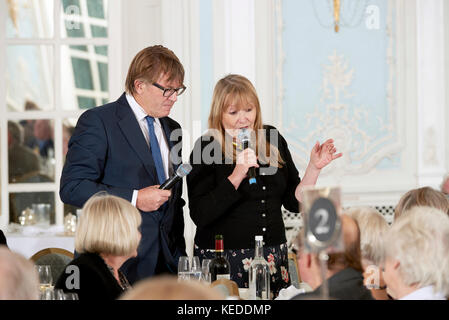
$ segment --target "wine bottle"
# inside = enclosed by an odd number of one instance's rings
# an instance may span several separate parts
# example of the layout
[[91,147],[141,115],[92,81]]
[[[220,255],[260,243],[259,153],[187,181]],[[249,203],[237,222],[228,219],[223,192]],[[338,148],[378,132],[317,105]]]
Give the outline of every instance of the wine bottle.
[[263,256],[263,236],[255,236],[255,255],[253,260],[251,263],[249,271],[249,295],[251,300],[270,300],[270,273],[269,266],[267,262]]
[[215,235],[215,257],[210,263],[209,267],[211,278],[211,282],[216,280],[225,278],[230,280],[230,264],[224,255],[223,235]]

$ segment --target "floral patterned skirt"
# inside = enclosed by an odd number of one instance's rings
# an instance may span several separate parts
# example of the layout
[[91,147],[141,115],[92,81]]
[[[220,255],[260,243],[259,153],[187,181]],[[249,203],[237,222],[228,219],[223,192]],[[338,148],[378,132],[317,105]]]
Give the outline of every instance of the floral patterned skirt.
[[[280,290],[289,286],[290,284],[290,279],[288,271],[288,252],[287,243],[276,246],[268,247],[264,247],[264,259],[269,263],[271,278],[270,289],[274,297],[278,296]],[[231,272],[231,280],[235,281],[239,288],[248,288],[249,284],[249,267],[255,255],[255,248],[251,249],[239,249],[225,250],[224,253],[230,264]],[[203,259],[213,259],[215,256],[214,250],[208,249],[202,249],[195,245],[194,250],[194,255],[200,258],[201,264]]]

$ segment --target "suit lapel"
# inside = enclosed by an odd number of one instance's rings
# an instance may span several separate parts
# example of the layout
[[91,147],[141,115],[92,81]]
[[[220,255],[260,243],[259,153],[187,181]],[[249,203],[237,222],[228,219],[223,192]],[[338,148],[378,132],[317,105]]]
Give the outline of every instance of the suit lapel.
[[117,110],[117,114],[120,119],[118,123],[119,126],[131,147],[132,147],[137,154],[144,166],[149,175],[151,180],[157,181],[154,161],[153,160],[150,149],[147,144],[134,114],[126,99],[125,94],[124,94],[119,98],[118,102],[120,105]]

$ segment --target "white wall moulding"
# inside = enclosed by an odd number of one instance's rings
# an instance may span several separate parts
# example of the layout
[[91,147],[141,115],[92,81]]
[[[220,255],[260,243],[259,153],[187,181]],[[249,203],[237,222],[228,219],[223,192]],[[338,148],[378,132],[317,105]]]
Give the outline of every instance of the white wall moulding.
[[215,83],[229,73],[241,74],[254,83],[256,82],[255,37],[255,0],[213,0],[214,64],[214,77]]
[[[123,53],[122,66],[124,77],[126,77],[129,65],[136,54],[144,48],[153,45],[162,43],[162,23],[161,8],[163,0],[140,0],[124,1],[122,0],[122,8],[121,19],[123,22],[123,30],[122,35],[123,41],[123,45],[122,49]],[[124,87],[125,78],[122,77],[122,82]]]
[[446,145],[446,119],[443,115],[447,115],[445,98],[446,78],[444,64],[445,66],[445,39],[444,35],[445,19],[444,0],[427,1],[417,0],[416,4],[417,20],[418,92],[418,143],[418,177],[420,185],[426,184],[434,186],[439,185],[446,170],[446,148],[440,147]]

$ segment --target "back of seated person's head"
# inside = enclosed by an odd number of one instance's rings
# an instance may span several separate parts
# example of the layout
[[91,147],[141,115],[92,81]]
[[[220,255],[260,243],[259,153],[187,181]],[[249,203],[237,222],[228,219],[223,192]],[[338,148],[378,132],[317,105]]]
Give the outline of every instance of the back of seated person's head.
[[39,297],[39,282],[38,275],[33,263],[17,253],[11,251],[4,246],[0,246],[0,300],[37,300]]
[[75,237],[75,248],[77,252],[82,253],[87,252],[108,254],[116,256],[125,256],[134,252],[137,248],[141,237],[138,229],[141,223],[141,216],[138,210],[128,201],[119,197],[102,192],[91,197],[84,205]]
[[449,216],[449,199],[441,192],[434,189],[430,187],[424,187],[411,190],[404,194],[399,201],[395,209],[394,220],[400,217],[403,213],[412,208],[416,206],[427,206],[436,208],[441,210]]
[[[385,235],[384,250],[384,260],[393,260],[399,262],[398,274],[405,285],[412,287],[416,285],[420,288],[427,286],[433,285],[436,291],[449,297],[449,218],[446,213],[438,209],[430,207],[418,207],[413,208],[406,212],[396,221]],[[386,273],[385,275],[385,281],[389,280]]]
[[330,253],[328,263],[328,269],[337,272],[347,268],[352,268],[358,271],[363,272],[363,268],[361,262],[360,235],[360,231],[356,221],[352,218],[344,214],[340,216],[342,224],[342,228],[344,248],[343,252]]
[[128,290],[119,300],[223,300],[224,298],[219,292],[219,291],[203,283],[195,281],[178,281],[177,276],[158,276],[137,282],[132,289]]
[[[328,255],[329,257],[327,265],[329,270],[335,273],[347,268],[352,268],[360,272],[363,272],[363,268],[361,262],[360,235],[360,231],[356,221],[352,218],[344,214],[340,215],[342,230],[342,234],[344,247],[343,251],[330,253]],[[304,240],[304,235],[300,233],[296,239],[294,245],[300,250],[304,250],[305,246]],[[315,259],[316,263],[319,263],[318,259],[318,255],[315,255]]]
[[345,214],[356,220],[360,230],[360,243],[362,258],[362,262],[364,262],[364,268],[372,264],[378,266],[380,265],[382,258],[383,238],[389,227],[385,219],[376,209],[369,207],[354,207],[345,211]]

